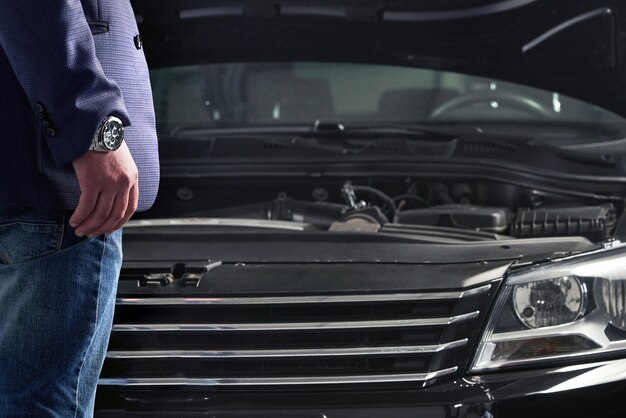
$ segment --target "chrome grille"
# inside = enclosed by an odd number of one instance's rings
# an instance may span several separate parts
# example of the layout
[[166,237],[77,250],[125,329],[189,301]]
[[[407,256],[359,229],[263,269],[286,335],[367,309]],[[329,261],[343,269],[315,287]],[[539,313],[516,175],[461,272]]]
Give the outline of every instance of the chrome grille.
[[[320,294],[261,294],[211,294],[210,286],[195,285],[193,289],[175,289],[176,276],[188,277],[190,273],[181,271],[169,275],[167,281],[145,279],[169,274],[162,269],[142,270],[135,268],[123,271],[111,340],[100,382],[100,386],[182,386],[259,386],[362,384],[373,383],[428,383],[445,376],[451,377],[465,366],[494,289],[492,283],[459,290],[406,292],[399,293],[351,291]],[[167,291],[158,291],[168,286]]]

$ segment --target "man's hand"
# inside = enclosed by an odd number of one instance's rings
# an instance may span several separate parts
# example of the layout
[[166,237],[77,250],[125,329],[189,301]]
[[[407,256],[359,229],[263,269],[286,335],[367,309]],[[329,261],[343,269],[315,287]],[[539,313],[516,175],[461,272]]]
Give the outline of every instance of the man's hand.
[[105,152],[90,151],[73,161],[73,166],[80,185],[81,193],[79,203],[70,220],[70,225],[74,227],[76,235],[81,236],[85,235],[93,236],[105,233],[110,233],[123,226],[137,209],[138,199],[138,172],[134,160],[125,142],[118,150],[111,152]]

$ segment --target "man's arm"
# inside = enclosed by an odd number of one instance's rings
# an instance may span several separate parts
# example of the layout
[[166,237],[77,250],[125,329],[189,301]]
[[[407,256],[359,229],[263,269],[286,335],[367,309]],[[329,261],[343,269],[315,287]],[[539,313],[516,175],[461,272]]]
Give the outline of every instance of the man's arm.
[[109,114],[120,118],[126,126],[130,121],[120,90],[116,83],[106,77],[96,56],[93,38],[79,0],[18,0],[20,1],[0,1],[0,42],[30,102],[34,113],[39,116],[38,104],[44,110],[55,132],[43,130],[57,166],[67,164],[86,152],[98,126]]
[[88,149],[98,126],[109,115],[118,116],[126,126],[131,122],[120,90],[116,83],[105,75],[96,54],[92,35],[79,0],[21,0],[17,1],[0,1],[0,43],[8,58],[37,118],[42,120],[43,131],[55,162],[59,166],[72,162],[81,187],[81,199],[70,223],[77,226],[77,234],[94,235],[111,231],[123,224],[132,214],[137,192],[137,170],[129,151],[125,146],[114,152],[100,155]]

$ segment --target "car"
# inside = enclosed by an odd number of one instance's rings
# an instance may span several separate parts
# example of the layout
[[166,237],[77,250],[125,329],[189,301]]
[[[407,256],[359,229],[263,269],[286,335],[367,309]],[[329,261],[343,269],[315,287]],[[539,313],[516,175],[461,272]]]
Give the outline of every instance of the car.
[[446,0],[417,2],[406,0],[132,0],[150,73],[158,128],[162,176],[156,204],[124,227],[124,255],[112,333],[96,396],[96,417],[340,418],[492,417],[622,417],[626,415],[626,106],[626,4],[616,0]]

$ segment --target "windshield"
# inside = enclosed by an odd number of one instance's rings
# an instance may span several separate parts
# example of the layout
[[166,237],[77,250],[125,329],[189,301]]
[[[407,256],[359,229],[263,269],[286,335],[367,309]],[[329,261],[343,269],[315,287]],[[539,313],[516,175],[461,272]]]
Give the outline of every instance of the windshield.
[[159,132],[168,134],[184,129],[313,124],[316,120],[361,124],[397,123],[406,124],[469,124],[489,129],[509,129],[513,125],[522,133],[542,137],[558,145],[621,138],[626,131],[626,119],[598,107],[557,93],[491,79],[437,70],[366,64],[293,62],[289,63],[240,63],[208,64],[158,68],[151,70],[157,120]]

